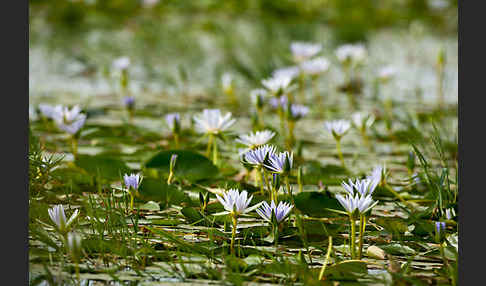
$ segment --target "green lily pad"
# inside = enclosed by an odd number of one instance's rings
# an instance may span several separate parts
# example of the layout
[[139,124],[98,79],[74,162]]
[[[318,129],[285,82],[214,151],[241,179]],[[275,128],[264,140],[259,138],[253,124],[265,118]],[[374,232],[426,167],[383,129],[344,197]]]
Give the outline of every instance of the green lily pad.
[[322,217],[339,216],[335,213],[326,209],[344,210],[338,201],[330,196],[326,194],[319,192],[303,192],[295,196],[295,202],[296,208],[305,214],[314,217]]
[[79,155],[75,162],[77,166],[85,170],[93,176],[99,176],[102,178],[109,180],[113,180],[120,179],[126,173],[132,172],[131,170],[123,161],[110,157],[102,155],[91,156],[89,155]]

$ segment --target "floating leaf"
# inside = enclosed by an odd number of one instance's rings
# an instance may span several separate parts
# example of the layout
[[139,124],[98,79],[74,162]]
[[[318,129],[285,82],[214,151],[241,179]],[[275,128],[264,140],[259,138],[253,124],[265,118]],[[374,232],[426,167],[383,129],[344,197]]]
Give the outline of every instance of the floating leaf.
[[343,210],[343,209],[339,202],[334,198],[326,194],[319,192],[303,192],[295,196],[295,204],[297,208],[305,214],[314,217],[328,217],[332,216],[334,217],[339,215],[331,211],[325,209]]
[[93,176],[99,176],[104,179],[113,180],[120,179],[126,173],[132,172],[131,170],[123,161],[110,157],[102,155],[91,156],[89,155],[79,155],[75,162],[77,166],[85,170]]

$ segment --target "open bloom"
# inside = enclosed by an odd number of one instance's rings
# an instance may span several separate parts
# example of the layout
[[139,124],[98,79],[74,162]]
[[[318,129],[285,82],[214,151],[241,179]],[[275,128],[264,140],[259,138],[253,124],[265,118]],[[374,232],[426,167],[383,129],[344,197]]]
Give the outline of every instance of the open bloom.
[[38,107],[40,112],[44,117],[52,119],[53,119],[57,118],[55,117],[62,113],[63,106],[61,105],[52,106],[47,104],[39,104],[39,106]]
[[301,62],[306,60],[314,56],[321,51],[323,45],[315,43],[299,42],[293,42],[290,47],[293,57],[296,62]]
[[272,72],[272,77],[278,78],[281,77],[287,77],[293,79],[299,75],[300,71],[299,67],[295,66],[291,66],[289,67],[281,68],[276,70]]
[[178,113],[169,113],[165,115],[165,120],[167,124],[172,131],[173,132],[178,132],[180,129],[180,114]]
[[358,193],[357,192],[354,196],[347,194],[343,195],[339,194],[336,195],[336,198],[347,212],[352,215],[357,209],[360,214],[361,214],[365,213],[373,207],[376,201],[372,199],[371,195],[362,195]]
[[272,199],[270,206],[267,202],[264,201],[260,207],[256,209],[256,212],[265,220],[271,223],[272,221],[272,212],[275,213],[275,218],[276,216],[277,223],[279,223],[285,220],[288,216],[293,207],[291,204],[281,201],[279,203],[277,207]]
[[249,211],[248,207],[253,197],[253,196],[248,197],[248,193],[244,189],[241,193],[236,189],[231,189],[224,193],[222,198],[218,195],[215,195],[219,201],[223,206],[225,210],[231,213],[236,216],[245,213]]
[[264,163],[266,158],[271,156],[276,153],[276,149],[275,146],[269,145],[264,145],[249,151],[243,154],[243,158],[242,158],[244,162],[254,166],[261,167]]
[[336,53],[336,55],[339,61],[344,64],[350,64],[355,66],[361,63],[366,59],[367,55],[366,48],[361,44],[346,44],[337,48]]
[[292,152],[284,151],[286,152],[281,152],[278,154],[275,153],[270,155],[268,158],[268,162],[264,162],[264,167],[268,170],[273,173],[277,173],[281,174],[284,173],[288,174],[290,171],[292,167],[293,163],[293,154]]
[[71,225],[77,217],[79,215],[79,211],[76,209],[69,219],[70,220],[66,220],[66,216],[65,214],[64,207],[61,205],[55,205],[55,206],[47,210],[50,218],[55,224],[56,225],[58,230],[62,233],[66,233],[68,232]]
[[254,133],[240,135],[240,137],[235,140],[237,142],[245,145],[248,147],[254,149],[252,148],[258,147],[267,143],[275,136],[275,132],[269,130],[266,130],[262,131],[257,131]]
[[363,196],[370,195],[373,193],[377,185],[376,181],[374,181],[370,179],[356,179],[354,183],[350,178],[347,183],[342,181],[342,186],[346,191],[348,194],[353,195],[357,192],[358,193]]
[[363,131],[369,128],[373,124],[375,119],[373,115],[372,114],[368,115],[361,113],[357,112],[352,115],[352,119],[353,123],[358,130]]
[[292,78],[287,75],[282,75],[278,76],[275,76],[271,78],[262,80],[262,85],[273,93],[276,94],[281,95],[289,86],[292,80]]
[[126,57],[122,57],[115,59],[112,63],[112,68],[116,70],[123,70],[127,69],[130,65],[130,58]]
[[327,72],[329,69],[330,63],[326,58],[322,57],[318,57],[318,58],[313,59],[302,63],[301,67],[304,73],[311,75],[318,75]]
[[138,189],[143,178],[144,177],[139,174],[129,174],[131,175],[125,174],[123,178],[124,180],[125,187],[128,189],[138,190]]
[[335,138],[339,139],[344,135],[347,133],[351,126],[350,122],[347,120],[335,120],[333,121],[329,121],[325,122],[325,127]]
[[296,104],[292,104],[290,107],[290,119],[294,120],[298,120],[307,115],[309,111],[309,108],[303,105]]
[[196,115],[193,118],[196,124],[195,128],[197,132],[201,133],[210,134],[218,134],[224,131],[228,128],[235,123],[235,119],[231,119],[232,114],[229,112],[222,116],[220,109],[204,109],[202,114]]
[[60,129],[71,134],[74,134],[78,132],[84,124],[86,119],[86,115],[82,113],[80,107],[76,105],[71,110],[67,107],[62,107],[62,109],[58,110],[53,114],[53,118]]

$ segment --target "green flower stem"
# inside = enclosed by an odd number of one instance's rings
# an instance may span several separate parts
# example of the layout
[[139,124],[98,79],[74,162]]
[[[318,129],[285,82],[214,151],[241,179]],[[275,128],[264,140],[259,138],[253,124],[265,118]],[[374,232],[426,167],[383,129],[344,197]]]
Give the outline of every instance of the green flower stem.
[[278,109],[279,119],[280,117],[280,122],[281,134],[285,135],[286,131],[285,133],[285,115],[283,110],[282,107],[279,107]]
[[289,148],[290,150],[295,142],[294,129],[295,125],[295,121],[291,120],[288,120],[287,125],[288,123],[288,129],[289,135],[288,142]]
[[352,260],[353,259],[355,259],[355,225],[355,221],[351,215],[350,215],[351,233],[350,238],[351,242],[350,243],[351,247],[350,251]]
[[208,136],[208,143],[206,153],[206,157],[208,157],[209,159],[210,154],[213,141],[213,134],[210,133]]
[[130,192],[130,210],[133,210],[134,199],[134,195]]
[[292,200],[291,191],[289,181],[289,176],[285,176],[285,181],[287,192],[288,197]]
[[278,238],[279,236],[278,225],[273,225],[274,243],[276,251],[278,247]]
[[76,160],[77,157],[77,150],[78,145],[77,138],[75,136],[71,136],[71,150],[73,155]]
[[322,266],[321,270],[319,274],[318,280],[322,280],[323,276],[325,272],[326,267],[329,261],[330,256],[332,249],[332,236],[330,236],[328,237],[329,241],[328,247],[325,259]]
[[361,259],[362,257],[362,252],[364,236],[365,226],[366,228],[367,219],[365,215],[360,215],[360,221],[359,238],[359,242],[358,251],[359,249],[358,255],[358,259]]
[[385,182],[384,187],[390,192],[403,203],[410,207],[410,208],[414,209],[414,207],[408,202],[396,191],[390,186],[386,183]]
[[364,145],[369,148],[370,147],[371,147],[369,143],[368,137],[366,133],[366,130],[364,129],[360,131],[363,141]]
[[218,151],[217,140],[214,140],[213,145],[213,164],[217,166],[218,166]]
[[175,133],[173,134],[174,138],[175,148],[178,149],[179,147],[179,134],[177,133]]
[[269,190],[270,194],[270,199],[273,200],[273,191],[269,182],[268,177],[265,171],[265,170],[262,169],[263,177],[265,181],[266,186],[267,184],[267,189]]
[[299,86],[300,96],[303,101],[304,98],[304,90],[305,76],[303,72],[302,71],[299,75]]
[[259,130],[260,129],[263,129],[264,125],[263,116],[263,109],[261,108],[257,108],[258,125]]
[[261,195],[264,195],[264,180],[265,176],[264,171],[262,167],[259,167],[257,176],[259,183],[260,187]]
[[230,244],[231,253],[234,254],[234,244],[236,235],[237,221],[237,216],[233,214],[232,213],[232,218],[233,226],[232,231],[231,246]]
[[336,139],[336,147],[339,158],[343,167],[345,167],[345,165],[343,157],[341,150],[341,147],[340,138],[338,139]]

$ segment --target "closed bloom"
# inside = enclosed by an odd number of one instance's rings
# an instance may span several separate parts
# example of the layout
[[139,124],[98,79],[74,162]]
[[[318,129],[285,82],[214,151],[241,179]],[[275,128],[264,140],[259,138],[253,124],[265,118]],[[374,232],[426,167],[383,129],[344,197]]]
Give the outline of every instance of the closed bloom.
[[277,173],[281,174],[284,173],[288,174],[290,171],[292,167],[293,163],[293,154],[292,152],[284,151],[286,152],[281,152],[278,154],[275,153],[270,155],[268,158],[268,162],[264,162],[264,167],[268,170],[273,173]]
[[271,78],[262,80],[262,85],[273,93],[279,95],[281,95],[289,86],[292,80],[292,78],[287,75],[280,75],[282,76],[275,77],[275,76]]
[[115,59],[112,63],[112,68],[116,70],[123,70],[127,69],[130,65],[130,58],[126,57],[122,57]]
[[347,120],[335,120],[333,121],[329,121],[325,122],[325,127],[335,138],[339,139],[344,135],[347,133],[351,126],[350,122]]
[[373,124],[375,119],[373,115],[371,114],[369,115],[357,112],[352,115],[352,120],[354,125],[358,130],[363,131],[369,128]]
[[170,129],[175,133],[179,132],[180,128],[180,114],[178,113],[170,113],[165,115],[165,120]]
[[223,117],[219,109],[204,109],[202,114],[196,115],[193,118],[196,124],[195,128],[197,132],[201,133],[210,134],[218,134],[224,131],[228,128],[235,123],[235,119],[231,119],[232,114],[228,111]]
[[231,74],[229,73],[225,73],[222,75],[221,82],[223,90],[223,91],[227,92],[231,90],[232,88],[233,78]]
[[323,45],[315,43],[297,42],[293,42],[290,47],[293,57],[296,62],[301,62],[306,60],[314,56],[321,51]]
[[296,104],[292,104],[290,107],[290,118],[294,120],[298,120],[307,115],[309,111],[309,108],[303,105]]
[[273,70],[272,77],[278,78],[281,77],[287,77],[293,79],[299,75],[300,71],[299,67],[295,66],[290,66],[292,67],[287,67],[278,69],[274,71]]
[[78,132],[84,124],[86,119],[86,115],[82,113],[80,107],[76,105],[71,110],[67,107],[62,107],[59,112],[57,110],[53,116],[53,118],[60,129],[71,134],[74,134]]
[[50,218],[55,224],[56,225],[59,232],[64,233],[68,232],[71,225],[77,217],[79,215],[79,211],[76,209],[69,219],[70,220],[66,220],[66,216],[65,214],[64,207],[61,205],[57,205],[47,210]]
[[129,175],[127,174],[125,174],[123,178],[124,180],[125,187],[128,189],[138,190],[139,187],[143,178],[144,177],[139,174],[133,174],[133,173]]
[[248,147],[254,149],[252,148],[258,147],[267,143],[275,136],[275,132],[269,130],[265,130],[263,131],[256,131],[255,133],[251,133],[247,135],[246,134],[242,135],[234,141],[245,145]]
[[322,57],[318,57],[318,58],[313,59],[302,63],[301,67],[304,73],[311,75],[318,75],[327,72],[329,69],[330,63],[326,58]]
[[435,221],[435,227],[436,233],[440,235],[441,234],[445,232],[446,225],[445,222],[441,222],[437,221],[436,223]]
[[336,55],[339,61],[344,64],[348,64],[357,65],[361,63],[366,59],[367,55],[366,48],[361,44],[346,44],[337,48],[336,53]]
[[127,108],[129,109],[133,109],[135,105],[135,98],[132,96],[125,96],[123,99],[123,103],[126,107]]
[[250,93],[252,103],[258,107],[258,108],[262,108],[264,104],[265,100],[265,97],[268,95],[267,90],[263,89],[252,89]]
[[264,145],[252,150],[250,150],[244,154],[242,158],[244,162],[254,166],[261,167],[264,163],[266,158],[271,156],[276,153],[276,149],[275,146],[269,145]]
[[275,216],[278,224],[285,220],[288,216],[293,207],[292,205],[286,202],[280,201],[277,207],[272,199],[270,206],[267,202],[264,201],[260,207],[256,209],[256,212],[265,220],[271,223],[272,223],[272,212],[275,213]]
[[372,184],[378,185],[386,180],[386,167],[384,166],[379,165],[374,168],[371,174],[372,175],[367,176],[367,179],[371,180],[374,183]]
[[253,196],[248,197],[248,193],[244,189],[241,193],[236,189],[231,189],[224,193],[222,198],[218,195],[215,195],[219,201],[223,206],[225,210],[231,213],[236,216],[245,213],[249,211],[248,207],[253,197]]

